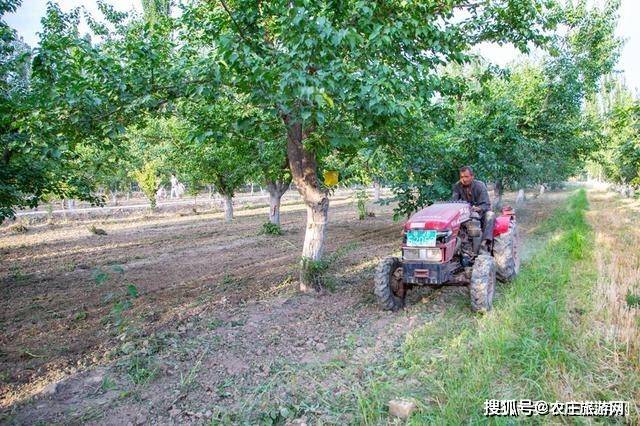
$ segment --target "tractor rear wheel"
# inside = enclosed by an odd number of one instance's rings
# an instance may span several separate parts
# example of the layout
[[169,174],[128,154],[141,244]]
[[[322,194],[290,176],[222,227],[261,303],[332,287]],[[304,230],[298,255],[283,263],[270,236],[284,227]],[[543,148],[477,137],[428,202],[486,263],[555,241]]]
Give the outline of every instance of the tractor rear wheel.
[[376,268],[374,279],[374,292],[382,306],[386,310],[396,311],[404,307],[407,287],[403,280],[403,276],[402,263],[400,259],[396,257],[387,257]]
[[518,253],[518,236],[516,223],[512,222],[509,227],[509,231],[499,236],[494,239],[493,251],[496,267],[496,271],[497,279],[503,282],[508,282],[514,279],[519,272],[520,264],[520,259]]
[[469,287],[472,311],[484,313],[491,310],[492,306],[495,287],[496,275],[496,265],[493,257],[486,255],[480,255],[475,258]]

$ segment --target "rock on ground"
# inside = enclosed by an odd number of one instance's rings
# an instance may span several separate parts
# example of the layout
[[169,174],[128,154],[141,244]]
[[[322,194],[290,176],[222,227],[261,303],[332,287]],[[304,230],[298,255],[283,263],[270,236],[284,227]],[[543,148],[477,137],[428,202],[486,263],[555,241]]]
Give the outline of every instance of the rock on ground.
[[396,417],[403,419],[407,419],[415,411],[417,407],[415,402],[411,400],[401,399],[389,401],[389,415]]

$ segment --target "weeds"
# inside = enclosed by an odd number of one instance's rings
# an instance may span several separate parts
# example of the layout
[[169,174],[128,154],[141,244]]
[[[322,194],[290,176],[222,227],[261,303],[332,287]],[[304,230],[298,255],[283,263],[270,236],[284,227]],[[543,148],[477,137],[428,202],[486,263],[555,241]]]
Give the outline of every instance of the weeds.
[[127,363],[125,366],[128,377],[135,384],[144,386],[156,377],[158,373],[158,368],[155,364],[152,357],[140,355],[133,355],[126,361]]
[[54,221],[53,220],[53,206],[50,202],[46,207],[47,217],[47,223],[50,225],[52,225]]
[[266,235],[279,236],[284,235],[284,232],[280,226],[280,225],[269,222],[265,222],[267,223],[263,223],[262,228],[259,233],[259,235]]
[[209,321],[207,325],[207,327],[209,330],[213,330],[218,328],[225,324],[224,323],[222,320],[218,319],[214,319],[210,321]]
[[366,205],[369,198],[367,192],[364,190],[359,190],[355,192],[356,203],[356,207],[358,215],[358,220],[365,220],[368,215]]
[[223,290],[229,290],[240,285],[244,282],[244,278],[238,278],[231,274],[227,273],[223,276],[221,283],[220,281],[220,289]]
[[640,308],[640,295],[635,295],[628,291],[625,297],[625,300],[629,308]]
[[203,358],[206,353],[204,349],[198,357],[196,361],[184,377],[181,372],[180,383],[180,387],[183,391],[188,389],[192,387],[195,382],[196,377],[201,366]]
[[[103,323],[109,323],[121,333],[128,325],[128,318],[124,315],[133,305],[133,300],[139,298],[139,290],[134,284],[125,282],[116,291],[108,293],[103,300],[104,303],[112,303],[112,307],[108,315],[103,319]],[[92,277],[98,287],[111,280],[122,280],[124,273],[124,268],[120,265],[116,264],[107,269],[100,267],[96,268],[93,272]]]
[[598,270],[597,283],[595,290],[595,309],[599,320],[607,326],[602,328],[608,343],[612,345],[616,353],[619,349],[624,352],[623,359],[628,358],[634,366],[636,376],[640,377],[640,295],[640,272],[637,267],[640,263],[640,252],[636,249],[640,244],[640,232],[637,227],[637,219],[640,215],[640,202],[622,199],[609,193],[595,196],[595,201],[600,208],[592,213],[592,222],[596,232],[595,262]]
[[113,380],[106,376],[105,376],[102,381],[100,387],[100,389],[104,392],[117,389],[116,388],[116,384]]
[[11,232],[19,234],[28,232],[29,228],[22,223],[20,222],[19,222],[12,225],[8,228]]
[[94,225],[93,224],[89,227],[88,228],[89,232],[95,235],[99,235],[103,236],[108,234],[107,233],[104,229],[98,228]]
[[27,280],[28,276],[28,275],[23,272],[19,267],[15,266],[14,265],[11,269],[10,278],[17,283],[21,283]]
[[92,278],[97,286],[101,285],[110,280],[116,279],[118,275],[121,276],[124,274],[124,269],[121,265],[115,264],[108,268],[99,267],[94,270],[92,274]]
[[350,252],[354,250],[358,247],[358,243],[351,243],[344,246],[327,256],[319,260],[314,260],[304,257],[301,260],[301,270],[305,281],[313,283],[316,288],[326,288],[333,292],[337,287],[337,280],[335,276],[329,274],[330,268],[340,259]]

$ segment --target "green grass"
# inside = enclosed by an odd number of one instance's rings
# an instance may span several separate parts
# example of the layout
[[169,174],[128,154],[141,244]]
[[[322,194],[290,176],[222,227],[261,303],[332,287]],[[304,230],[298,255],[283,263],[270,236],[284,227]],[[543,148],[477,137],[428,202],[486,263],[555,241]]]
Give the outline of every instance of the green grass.
[[[615,395],[598,391],[606,386],[610,377],[594,377],[602,348],[596,344],[597,336],[589,332],[588,313],[590,309],[589,289],[595,284],[596,271],[592,259],[593,235],[585,216],[588,203],[585,191],[580,189],[541,227],[549,240],[524,266],[515,282],[499,286],[493,310],[484,316],[473,315],[470,310],[452,306],[424,327],[410,334],[405,341],[399,357],[380,373],[371,378],[368,393],[357,395],[360,422],[364,424],[381,424],[387,417],[387,400],[397,397],[414,397],[420,402],[419,409],[409,420],[409,424],[443,424],[512,423],[514,418],[484,418],[484,401],[490,399],[523,399],[555,401],[606,399]],[[416,378],[407,386],[406,377]],[[549,416],[536,421],[550,421]]]

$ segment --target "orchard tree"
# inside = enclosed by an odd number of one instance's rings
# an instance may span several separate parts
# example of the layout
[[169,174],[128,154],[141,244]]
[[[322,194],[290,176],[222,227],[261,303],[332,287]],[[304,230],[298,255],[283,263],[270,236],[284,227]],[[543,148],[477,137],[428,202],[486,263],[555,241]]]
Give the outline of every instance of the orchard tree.
[[307,206],[307,222],[302,255],[301,290],[314,290],[313,263],[322,258],[328,216],[329,198],[319,179],[317,150],[327,145],[340,146],[342,139],[339,134],[323,137],[331,133],[342,116],[352,114],[361,118],[364,131],[374,120],[419,116],[422,109],[441,88],[435,70],[439,65],[452,61],[463,62],[466,58],[464,53],[474,44],[484,41],[512,42],[524,50],[530,41],[537,41],[546,22],[542,13],[551,2],[530,0],[495,1],[478,4],[392,1],[382,4],[362,1],[332,2],[303,0],[263,2],[238,1],[200,2],[185,10],[182,16],[192,43],[223,65],[234,90],[247,96],[249,102],[280,118],[286,129],[288,159],[293,181]]
[[473,165],[479,177],[495,182],[499,195],[503,186],[519,187],[524,185],[554,182],[563,180],[579,171],[598,148],[602,137],[597,118],[585,107],[601,85],[603,75],[611,71],[619,53],[620,41],[615,36],[618,2],[608,2],[601,8],[588,9],[583,1],[574,6],[567,6],[562,18],[568,29],[564,37],[559,37],[549,46],[551,53],[538,63],[524,62],[515,66],[507,73],[480,73],[473,69],[468,74],[466,87],[462,92],[451,137],[459,139],[465,163]]
[[[83,146],[95,146],[108,153],[116,148],[127,125],[136,121],[143,111],[159,111],[170,101],[190,90],[190,86],[175,84],[192,77],[184,76],[184,67],[177,67],[171,43],[149,24],[125,25],[126,14],[117,13],[104,3],[100,4],[108,22],[117,28],[116,33],[109,33],[106,26],[90,20],[94,32],[104,38],[103,42],[94,45],[89,37],[81,37],[78,31],[80,8],[64,14],[55,3],[48,3],[39,45],[33,52],[20,48],[14,31],[3,22],[0,26],[3,35],[0,48],[2,59],[2,116],[12,120],[3,123],[2,134],[3,165],[0,169],[0,218],[11,216],[15,207],[36,207],[43,197],[75,198],[89,201],[95,204],[103,202],[94,192],[96,181],[81,168]],[[0,2],[1,14],[15,10],[19,1]]]
[[104,150],[94,144],[86,145],[77,146],[76,151],[78,156],[77,163],[77,169],[86,172],[93,185],[108,194],[114,205],[118,205],[118,198],[119,194],[130,191],[133,181],[132,172],[135,168],[134,164],[129,151],[124,149],[127,145],[121,144],[116,150]]
[[[59,136],[50,137],[41,132],[45,117],[35,107],[42,98],[35,94],[32,70],[33,51],[17,36],[16,32],[0,19],[0,210],[0,224],[5,218],[14,217],[14,208],[36,207],[42,198],[79,198],[95,203],[100,202],[100,198],[93,195],[90,177],[78,166],[77,155],[69,151]],[[15,11],[21,2],[17,1],[1,1],[0,6],[0,16]]]
[[238,128],[238,122],[242,122],[250,110],[244,108],[245,104],[235,103],[221,97],[205,101],[181,103],[179,108],[182,119],[186,122],[186,137],[177,139],[172,146],[174,162],[182,174],[189,176],[190,180],[213,184],[224,199],[225,221],[230,222],[233,218],[233,196],[256,172],[256,162],[258,151],[256,141],[243,134]]
[[640,101],[634,100],[631,94],[619,81],[606,96],[603,100],[607,104],[602,114],[605,130],[605,142],[595,159],[603,168],[607,179],[617,184],[623,185],[640,186]]
[[272,133],[270,138],[268,133],[265,139],[260,139],[256,144],[258,156],[258,173],[260,174],[269,194],[269,222],[280,227],[280,210],[282,197],[289,188],[291,181],[291,175],[285,149],[286,143],[285,136]]
[[[128,127],[122,141],[124,152],[119,152],[118,159],[126,158],[130,169],[130,176],[134,178],[138,185],[149,201],[152,209],[156,208],[156,195],[161,186],[169,181],[169,177],[175,166],[172,161],[171,154],[174,145],[184,138],[186,132],[175,117],[148,116],[141,118],[139,122]],[[112,150],[112,155],[116,153]]]

